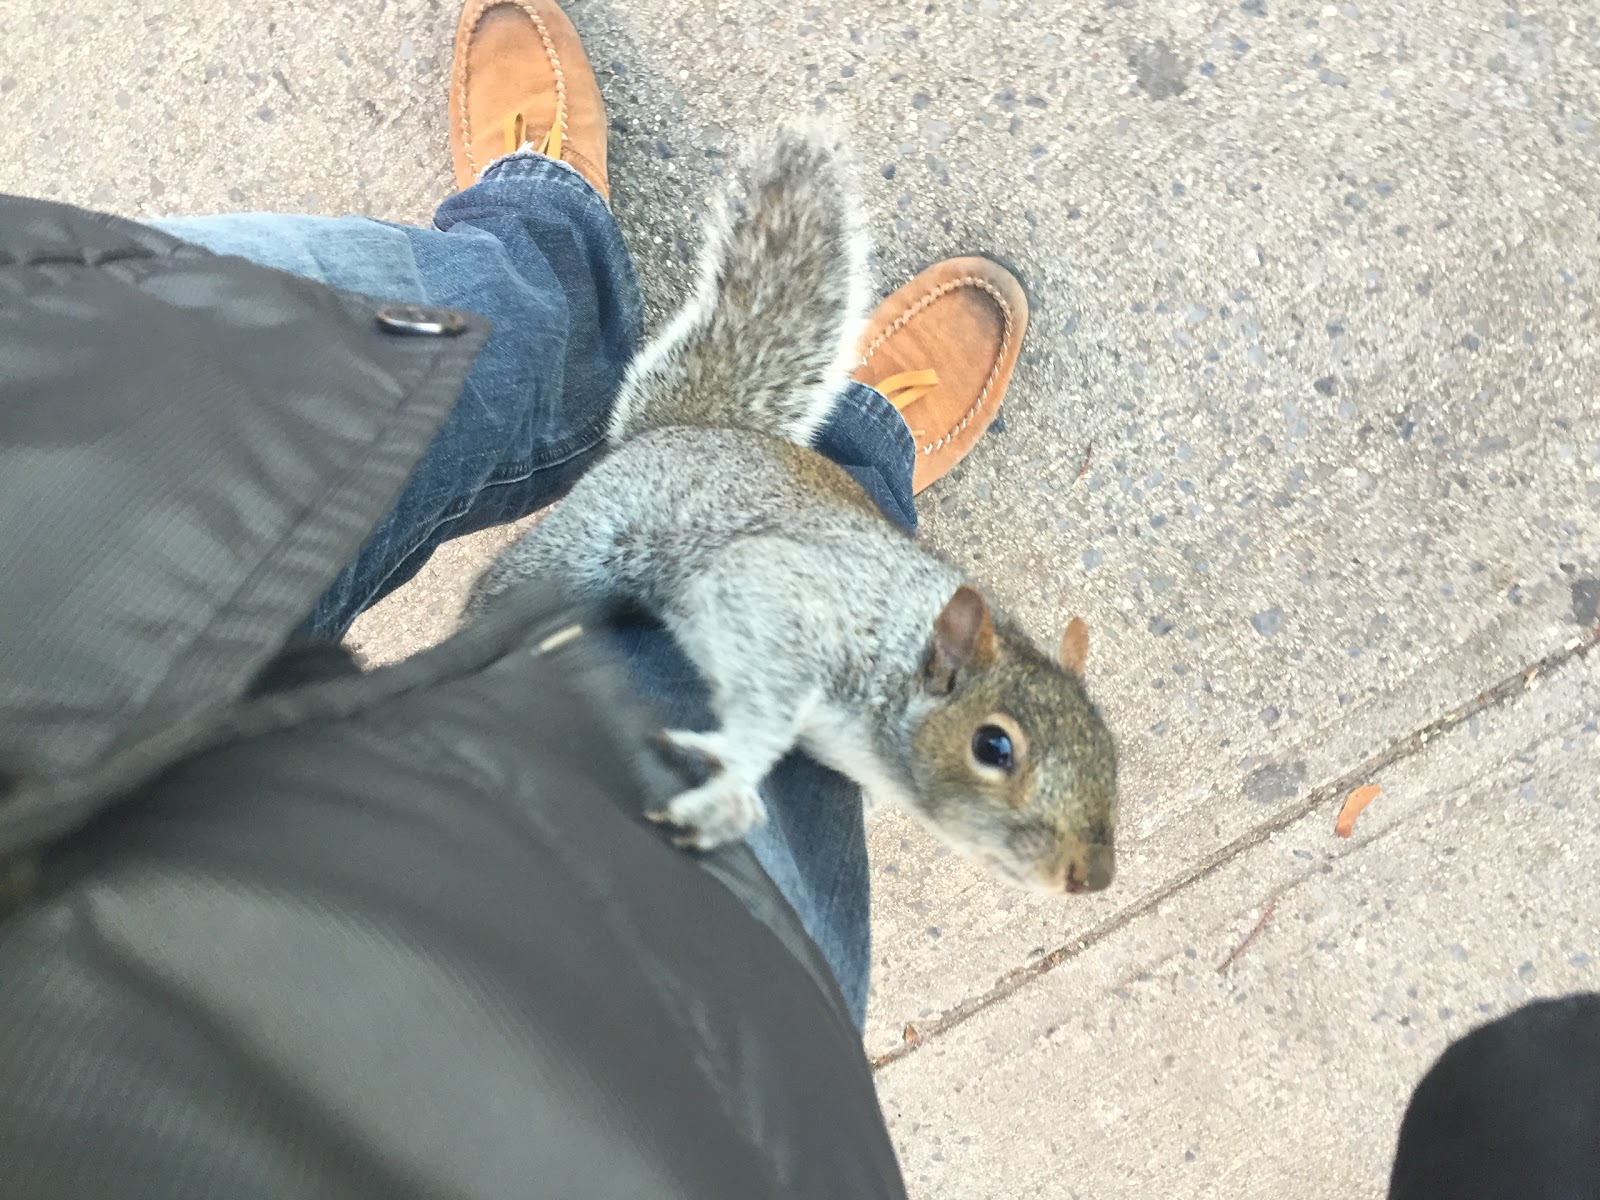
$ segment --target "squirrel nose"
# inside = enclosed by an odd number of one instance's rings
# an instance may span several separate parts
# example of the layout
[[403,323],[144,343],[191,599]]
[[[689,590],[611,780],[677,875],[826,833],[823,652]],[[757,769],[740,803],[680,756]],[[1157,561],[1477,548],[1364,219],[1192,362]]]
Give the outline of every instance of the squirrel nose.
[[1065,890],[1070,894],[1103,890],[1110,885],[1114,876],[1114,851],[1112,846],[1100,844],[1085,845],[1069,864],[1065,879]]

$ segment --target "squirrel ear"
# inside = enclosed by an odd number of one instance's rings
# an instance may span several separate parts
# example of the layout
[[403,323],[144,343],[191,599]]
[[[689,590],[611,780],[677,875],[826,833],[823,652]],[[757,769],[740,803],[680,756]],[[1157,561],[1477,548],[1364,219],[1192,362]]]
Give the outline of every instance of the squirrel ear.
[[975,663],[987,663],[994,658],[994,632],[988,603],[977,589],[964,585],[956,591],[935,620],[932,653],[929,666],[929,688],[938,694],[947,694],[954,688],[955,674]]
[[1061,639],[1058,655],[1060,665],[1069,672],[1081,678],[1084,673],[1089,646],[1089,637],[1087,623],[1080,617],[1074,617],[1068,624]]

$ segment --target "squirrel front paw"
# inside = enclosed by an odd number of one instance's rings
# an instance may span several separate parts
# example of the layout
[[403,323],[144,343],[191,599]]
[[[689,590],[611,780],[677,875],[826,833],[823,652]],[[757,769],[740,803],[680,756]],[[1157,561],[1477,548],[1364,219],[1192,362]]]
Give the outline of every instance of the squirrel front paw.
[[678,846],[706,851],[740,840],[765,823],[767,816],[764,804],[755,786],[742,783],[719,775],[706,783],[678,795],[662,809],[646,813],[647,818],[656,823],[670,825],[679,832],[672,840]]

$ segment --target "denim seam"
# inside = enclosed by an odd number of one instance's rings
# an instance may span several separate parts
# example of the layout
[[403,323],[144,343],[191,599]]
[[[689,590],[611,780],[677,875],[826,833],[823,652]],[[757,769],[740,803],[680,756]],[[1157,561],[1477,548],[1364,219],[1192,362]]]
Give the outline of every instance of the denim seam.
[[527,481],[536,471],[561,465],[591,450],[604,439],[605,429],[609,420],[609,415],[596,421],[558,444],[565,452],[539,454],[508,464],[502,464],[491,471],[479,488]]
[[568,437],[509,464],[502,464],[490,471],[485,483],[516,482],[511,476],[515,475],[524,478],[536,470],[561,464],[590,449],[602,439],[610,420],[609,409],[606,414]]
[[[406,543],[404,551],[394,558],[391,567],[366,592],[363,600],[357,607],[357,612],[363,612],[372,604],[373,598],[382,592],[389,579],[444,527],[461,519],[473,507],[470,500],[467,507],[458,512],[452,512],[448,509],[423,532]],[[495,478],[492,474],[473,495],[474,501],[493,488],[507,487],[527,481],[536,471],[560,465],[590,450],[602,440],[605,422],[599,420],[587,432],[592,435],[586,444],[574,446],[571,451],[559,459],[540,463],[514,478]]]

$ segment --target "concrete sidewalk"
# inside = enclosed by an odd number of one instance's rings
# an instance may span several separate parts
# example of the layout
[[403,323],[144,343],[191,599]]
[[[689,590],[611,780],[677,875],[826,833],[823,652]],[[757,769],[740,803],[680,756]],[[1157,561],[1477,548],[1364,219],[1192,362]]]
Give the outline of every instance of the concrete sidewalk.
[[[1418,0],[1403,4],[1109,0],[799,1],[573,0],[614,117],[614,198],[657,316],[680,296],[720,157],[784,115],[825,110],[854,127],[885,292],[932,259],[980,250],[1015,264],[1033,292],[1034,322],[1002,424],[924,504],[926,537],[979,571],[1042,639],[1080,612],[1093,628],[1090,680],[1122,740],[1125,798],[1119,883],[1087,901],[1036,901],[994,885],[896,819],[875,828],[876,984],[867,1045],[916,1198],[1380,1195],[1399,1114],[1412,1085],[1447,1040],[1531,997],[1600,986],[1600,816],[1600,336],[1600,9],[1574,1]],[[449,184],[445,105],[453,5],[274,2],[233,10],[207,4],[11,0],[0,8],[0,187],[138,214],[271,208],[424,221]],[[482,544],[449,547],[420,581],[366,618],[357,636],[371,655],[393,658],[444,630]],[[1366,782],[1384,787],[1347,842],[1332,833],[1342,795]]]

